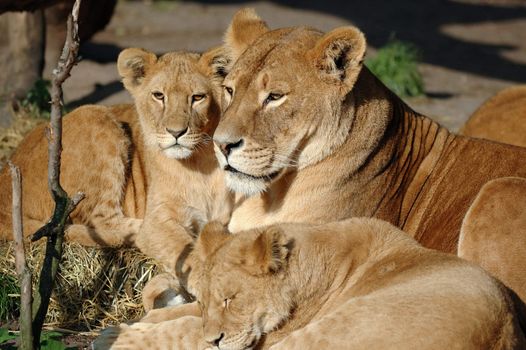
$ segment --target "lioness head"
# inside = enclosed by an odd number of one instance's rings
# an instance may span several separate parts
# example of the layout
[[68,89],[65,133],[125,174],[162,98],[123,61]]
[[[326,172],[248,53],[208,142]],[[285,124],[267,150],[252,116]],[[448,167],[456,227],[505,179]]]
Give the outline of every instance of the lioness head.
[[219,87],[220,71],[215,69],[221,49],[214,49],[202,55],[182,52],[168,53],[159,57],[152,53],[142,49],[130,48],[121,52],[118,58],[118,69],[125,87],[133,96],[138,113],[146,145],[157,147],[169,158],[182,159],[190,157],[199,145],[210,140],[210,136],[217,125],[219,114],[219,109],[216,97]]
[[364,35],[355,27],[342,27],[325,34],[313,29],[304,27],[288,28],[270,31],[263,21],[251,10],[244,9],[235,15],[225,37],[225,45],[228,54],[234,63],[224,81],[222,101],[224,113],[214,135],[215,151],[221,165],[227,172],[227,184],[232,190],[250,195],[264,191],[273,180],[290,168],[302,168],[317,162],[330,154],[345,141],[352,124],[352,118],[341,118],[341,114],[353,110],[352,88],[361,70],[366,47]]
[[238,235],[231,235],[218,224],[213,223],[207,225],[200,235],[196,243],[194,252],[198,255],[202,262],[200,270],[196,275],[195,293],[202,310],[205,336],[206,341],[222,350],[251,349],[258,343],[262,335],[275,329],[290,315],[292,307],[291,294],[283,286],[287,269],[288,243],[283,233],[277,227],[251,231]]

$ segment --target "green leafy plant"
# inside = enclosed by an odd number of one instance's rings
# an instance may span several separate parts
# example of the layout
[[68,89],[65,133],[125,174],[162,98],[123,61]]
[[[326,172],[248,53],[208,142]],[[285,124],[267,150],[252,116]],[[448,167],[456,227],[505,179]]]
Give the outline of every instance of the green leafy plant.
[[418,70],[418,64],[420,60],[420,55],[418,49],[413,45],[409,43],[396,40],[392,40],[385,46],[379,49],[376,55],[365,62],[368,68],[388,87],[399,96],[404,97],[410,97],[422,95],[424,92],[423,78]]
[[39,118],[49,119],[50,117],[51,106],[50,102],[51,98],[49,88],[51,84],[49,80],[38,79],[34,84],[34,85],[27,94],[25,98],[21,101],[21,105],[34,117]]
[[[0,285],[2,286],[0,289],[0,320],[9,320],[14,318],[18,315],[20,307],[20,299],[18,296],[20,292],[17,280],[12,276],[6,274],[0,273]],[[1,340],[1,334],[0,337]]]
[[[40,350],[60,350],[77,349],[73,347],[68,347],[61,341],[62,333],[51,331],[47,331],[42,333],[40,340]],[[0,328],[0,349],[5,350],[13,350],[17,349],[15,342],[17,336],[13,333],[4,328]]]
[[60,333],[56,332],[49,331],[51,332],[43,332],[41,336],[40,341],[41,350],[55,350],[76,349],[74,348],[69,348],[61,341],[61,337],[64,336]]

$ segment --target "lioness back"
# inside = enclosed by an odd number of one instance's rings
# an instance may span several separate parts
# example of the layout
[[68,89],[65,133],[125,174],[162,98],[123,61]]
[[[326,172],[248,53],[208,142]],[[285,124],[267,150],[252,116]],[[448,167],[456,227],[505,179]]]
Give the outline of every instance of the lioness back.
[[[137,232],[141,221],[132,216],[140,217],[144,198],[134,200],[136,207],[128,206],[129,213],[124,213],[121,204],[123,199],[130,167],[131,143],[131,134],[116,119],[112,110],[107,107],[90,105],[78,108],[63,118],[63,147],[61,169],[61,185],[70,194],[81,192],[85,193],[86,197],[71,215],[72,223],[66,231],[90,235],[90,227],[102,230],[120,230],[130,234]],[[46,125],[41,125],[31,132],[22,142],[11,159],[14,164],[20,167],[23,180],[23,200],[24,234],[29,236],[46,223],[52,213],[53,203],[47,189],[47,140],[45,134]],[[1,239],[11,239],[11,219],[10,215],[11,199],[10,175],[7,166],[0,175],[0,212],[2,216],[0,223]],[[119,245],[125,242],[118,239],[112,242],[99,242],[103,245]],[[139,176],[135,181],[136,186],[144,186]],[[133,106],[125,106],[123,110],[133,110]]]
[[500,92],[488,100],[476,110],[463,127],[460,134],[468,136],[487,139],[523,147],[526,147],[526,85],[521,85],[508,88]]

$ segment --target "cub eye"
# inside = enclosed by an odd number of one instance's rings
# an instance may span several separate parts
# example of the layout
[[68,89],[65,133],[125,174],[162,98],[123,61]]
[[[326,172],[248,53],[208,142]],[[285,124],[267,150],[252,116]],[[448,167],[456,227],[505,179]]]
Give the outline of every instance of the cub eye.
[[231,95],[233,94],[233,89],[230,87],[226,86],[224,87],[228,94]]
[[162,92],[158,91],[153,91],[155,92],[152,92],[153,97],[158,100],[163,101],[164,99],[164,94]]
[[284,96],[284,94],[278,93],[270,93],[265,100],[264,99],[263,105],[265,105],[273,101],[276,101],[280,99]]
[[225,309],[227,309],[231,302],[231,298],[228,298],[224,299],[224,301],[223,305]]
[[202,100],[207,96],[204,94],[195,94],[193,95],[192,96],[192,103],[197,102]]

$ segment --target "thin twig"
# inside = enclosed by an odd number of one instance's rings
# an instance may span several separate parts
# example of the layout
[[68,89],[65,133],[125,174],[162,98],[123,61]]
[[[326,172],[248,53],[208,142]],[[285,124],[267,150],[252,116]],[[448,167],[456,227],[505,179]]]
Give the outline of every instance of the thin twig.
[[20,322],[20,348],[23,350],[29,350],[33,349],[32,312],[32,273],[26,263],[26,258],[24,244],[22,214],[22,186],[20,169],[10,162],[9,163],[12,180],[12,212],[13,234],[15,245],[15,258],[16,270],[19,278],[21,294],[20,315],[19,324]]
[[51,116],[50,124],[47,130],[48,142],[48,186],[55,204],[54,212],[48,223],[34,234],[31,240],[36,240],[47,236],[46,251],[38,285],[33,304],[33,317],[34,345],[38,348],[38,342],[49,303],[59,265],[62,255],[62,247],[64,236],[64,230],[70,214],[84,197],[83,193],[78,193],[70,199],[60,184],[60,166],[62,146],[62,84],[70,75],[71,70],[76,63],[80,43],[78,33],[78,17],[81,0],[75,0],[71,15],[68,17],[66,41],[56,68],[53,72],[51,91]]

